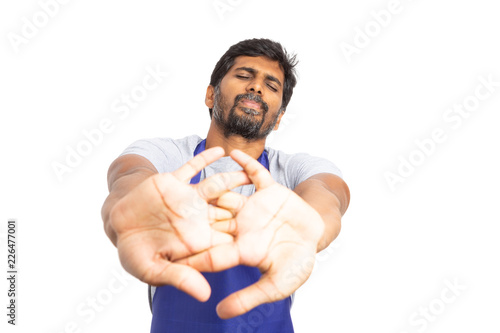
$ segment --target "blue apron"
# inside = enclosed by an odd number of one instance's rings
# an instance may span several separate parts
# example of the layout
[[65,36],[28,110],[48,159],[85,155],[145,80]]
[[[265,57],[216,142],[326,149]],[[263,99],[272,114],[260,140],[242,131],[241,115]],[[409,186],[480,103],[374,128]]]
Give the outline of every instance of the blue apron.
[[[234,318],[223,320],[218,317],[215,309],[217,304],[227,296],[256,282],[262,276],[258,268],[241,265],[218,273],[202,273],[210,285],[212,290],[210,298],[207,302],[201,302],[171,286],[165,286],[157,287],[152,302],[152,309],[153,315],[151,329],[151,333],[223,333],[227,332],[236,333],[293,333],[293,327],[290,314],[290,310],[292,301],[290,297],[277,302],[261,305],[242,315]],[[267,153],[265,149],[258,161],[269,170],[269,163]],[[195,149],[194,156],[205,150],[206,140],[202,140]],[[191,184],[199,183],[201,172],[191,179]]]

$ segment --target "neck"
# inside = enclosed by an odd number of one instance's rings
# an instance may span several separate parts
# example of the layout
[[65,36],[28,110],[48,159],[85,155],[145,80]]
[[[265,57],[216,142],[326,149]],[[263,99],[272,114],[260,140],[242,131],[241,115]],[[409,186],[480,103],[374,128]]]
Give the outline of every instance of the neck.
[[223,148],[227,157],[233,149],[237,149],[242,151],[254,158],[257,160],[264,150],[265,146],[265,138],[252,141],[248,141],[248,140],[240,136],[236,135],[232,135],[226,138],[224,135],[222,130],[218,128],[214,121],[212,121],[207,135],[206,144],[206,149],[219,146]]

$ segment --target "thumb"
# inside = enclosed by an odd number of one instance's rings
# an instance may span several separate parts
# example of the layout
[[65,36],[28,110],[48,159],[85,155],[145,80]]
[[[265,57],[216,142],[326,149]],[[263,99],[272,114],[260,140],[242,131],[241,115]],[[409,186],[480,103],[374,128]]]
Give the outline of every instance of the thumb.
[[263,276],[259,281],[226,297],[218,304],[216,309],[218,316],[222,319],[229,319],[243,314],[262,304],[275,302],[288,297],[288,295],[281,293],[273,281],[269,278]]
[[211,292],[210,286],[201,273],[194,269],[186,265],[169,262],[167,262],[161,272],[152,279],[151,282],[145,281],[152,285],[158,286],[165,285],[170,285],[186,293],[199,301],[204,302],[209,299]]
[[[204,302],[210,297],[211,289],[209,284],[200,272],[189,266],[173,262],[171,262],[161,255],[157,254],[150,254],[138,251],[136,247],[130,246],[126,246],[118,241],[119,258],[122,265],[125,270],[140,280],[151,285],[156,286],[170,285],[188,294],[198,300]],[[142,246],[143,251],[148,248],[146,246]],[[150,259],[150,255],[155,257]]]

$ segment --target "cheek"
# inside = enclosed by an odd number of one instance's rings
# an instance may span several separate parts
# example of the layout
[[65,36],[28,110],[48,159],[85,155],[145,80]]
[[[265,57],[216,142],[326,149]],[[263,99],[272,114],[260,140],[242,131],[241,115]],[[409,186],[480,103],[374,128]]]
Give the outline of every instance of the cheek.
[[245,91],[243,87],[241,86],[242,84],[243,83],[237,80],[233,80],[226,78],[221,81],[221,83],[220,87],[225,96],[234,98],[235,95],[236,97],[238,90],[241,94],[241,91]]
[[232,89],[226,89],[222,90],[221,88],[221,95],[223,96],[224,104],[229,105],[227,106],[232,106],[237,95]]
[[277,97],[273,97],[275,98],[270,99],[268,103],[268,104],[270,111],[273,110],[277,112],[278,112],[281,107],[282,101],[282,99]]

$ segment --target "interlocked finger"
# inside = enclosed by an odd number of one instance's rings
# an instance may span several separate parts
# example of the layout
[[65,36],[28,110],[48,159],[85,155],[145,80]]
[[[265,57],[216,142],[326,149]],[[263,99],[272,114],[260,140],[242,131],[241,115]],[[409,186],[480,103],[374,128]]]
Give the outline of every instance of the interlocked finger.
[[270,186],[275,183],[270,174],[268,170],[259,162],[247,154],[239,150],[235,149],[230,154],[233,160],[235,160],[244,170],[247,174],[251,181],[255,186],[257,191]]
[[207,166],[220,158],[224,155],[224,150],[220,147],[213,147],[202,152],[194,157],[180,168],[176,170],[172,173],[176,178],[186,183],[193,177],[203,169]]
[[208,211],[208,218],[210,223],[213,223],[230,219],[234,218],[234,214],[229,210],[222,208],[210,205],[209,204]]
[[212,247],[204,251],[189,257],[174,261],[177,263],[187,265],[201,272],[217,272],[236,266],[240,264],[240,257],[238,247],[235,243],[231,242]]
[[234,236],[236,236],[237,232],[237,220],[235,219],[231,219],[224,221],[216,222],[211,225],[212,229],[228,234],[230,234]]
[[234,192],[226,192],[218,198],[215,202],[217,206],[233,212],[233,214],[237,214],[244,206],[248,199],[249,198],[241,194]]
[[250,183],[250,180],[244,171],[236,171],[236,172],[220,173],[214,175],[206,179],[199,183],[197,187],[198,193],[203,200],[209,201],[215,199],[219,197],[230,190],[239,186],[245,185]]

